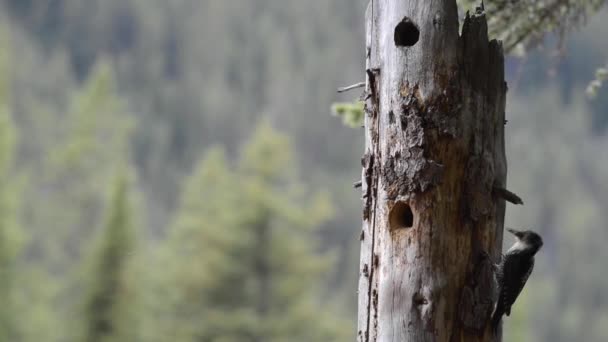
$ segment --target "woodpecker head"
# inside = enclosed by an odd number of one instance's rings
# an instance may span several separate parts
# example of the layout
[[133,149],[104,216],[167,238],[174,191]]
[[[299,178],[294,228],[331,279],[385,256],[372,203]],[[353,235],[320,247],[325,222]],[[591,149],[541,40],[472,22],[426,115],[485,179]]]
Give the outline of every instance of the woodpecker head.
[[529,230],[521,231],[510,228],[506,230],[515,236],[517,241],[509,250],[529,250],[533,255],[542,247],[543,243],[542,238],[538,234],[534,232]]

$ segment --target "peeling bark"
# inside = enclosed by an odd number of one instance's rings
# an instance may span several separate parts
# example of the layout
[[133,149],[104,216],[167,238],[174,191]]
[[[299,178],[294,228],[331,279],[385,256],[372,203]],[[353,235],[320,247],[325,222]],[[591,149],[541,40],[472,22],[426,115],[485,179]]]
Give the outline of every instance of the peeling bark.
[[480,11],[466,18],[460,36],[455,0],[427,1],[374,0],[368,7],[366,15],[367,80],[366,84],[365,151],[362,161],[363,221],[359,290],[358,342],[413,341],[497,341],[501,338],[492,336],[489,326],[495,291],[491,265],[481,252],[486,251],[497,260],[500,254],[505,207],[504,196],[493,196],[493,189],[506,187],[506,161],[504,147],[505,100],[507,88],[504,79],[504,63],[502,47],[498,41],[488,41],[485,15]]

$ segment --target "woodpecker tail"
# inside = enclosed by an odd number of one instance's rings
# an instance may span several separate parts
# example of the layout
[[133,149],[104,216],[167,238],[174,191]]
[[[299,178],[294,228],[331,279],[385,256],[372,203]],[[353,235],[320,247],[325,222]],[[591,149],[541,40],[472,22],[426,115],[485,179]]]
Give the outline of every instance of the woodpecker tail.
[[504,307],[502,301],[499,301],[492,317],[491,322],[492,330],[495,335],[498,333],[498,329],[503,315],[504,313]]

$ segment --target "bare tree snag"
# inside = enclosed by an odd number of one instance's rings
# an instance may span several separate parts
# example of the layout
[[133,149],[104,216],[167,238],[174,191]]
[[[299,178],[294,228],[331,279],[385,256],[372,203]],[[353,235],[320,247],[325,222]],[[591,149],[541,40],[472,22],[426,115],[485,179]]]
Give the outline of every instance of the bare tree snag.
[[486,19],[481,9],[466,17],[460,35],[456,0],[372,0],[366,14],[366,147],[362,160],[363,222],[359,290],[358,342],[498,341],[489,327],[495,289],[490,261],[482,256],[485,250],[497,261],[501,248],[505,205],[504,196],[493,195],[493,188],[506,189],[506,161],[504,147],[505,98],[504,64],[502,46],[498,41],[488,41]]

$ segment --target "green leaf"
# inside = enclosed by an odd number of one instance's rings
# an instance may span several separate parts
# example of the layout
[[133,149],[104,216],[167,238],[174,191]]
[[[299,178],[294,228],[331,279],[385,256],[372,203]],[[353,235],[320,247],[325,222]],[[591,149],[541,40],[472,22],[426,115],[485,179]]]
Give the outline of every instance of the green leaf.
[[364,101],[357,101],[352,103],[334,103],[332,106],[332,112],[334,116],[341,117],[345,125],[350,127],[355,128],[361,127],[364,123]]

